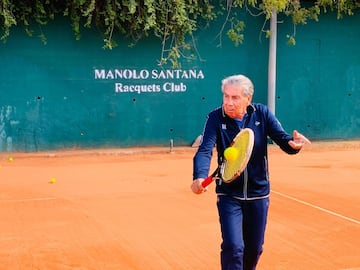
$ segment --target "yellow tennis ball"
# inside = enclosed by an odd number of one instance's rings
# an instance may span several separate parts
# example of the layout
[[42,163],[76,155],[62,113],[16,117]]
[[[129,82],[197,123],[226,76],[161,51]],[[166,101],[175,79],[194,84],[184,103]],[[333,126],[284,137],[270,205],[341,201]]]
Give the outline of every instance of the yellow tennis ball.
[[12,162],[13,160],[12,156],[11,158],[10,156],[8,159],[9,162]]
[[234,147],[229,147],[225,149],[224,154],[225,159],[229,161],[233,161],[237,159],[239,153],[238,149],[237,149]]
[[51,178],[49,182],[49,183],[53,184],[56,183],[56,178]]

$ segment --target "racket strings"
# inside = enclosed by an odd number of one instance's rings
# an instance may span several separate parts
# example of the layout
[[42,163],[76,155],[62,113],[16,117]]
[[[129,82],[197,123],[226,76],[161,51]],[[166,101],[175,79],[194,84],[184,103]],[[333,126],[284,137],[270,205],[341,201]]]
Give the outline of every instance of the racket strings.
[[245,129],[236,136],[231,146],[238,150],[237,158],[231,161],[227,160],[223,163],[223,167],[221,171],[221,175],[224,182],[230,182],[240,175],[242,171],[246,168],[248,161],[249,161],[253,146],[253,142],[254,138],[253,131],[249,129]]

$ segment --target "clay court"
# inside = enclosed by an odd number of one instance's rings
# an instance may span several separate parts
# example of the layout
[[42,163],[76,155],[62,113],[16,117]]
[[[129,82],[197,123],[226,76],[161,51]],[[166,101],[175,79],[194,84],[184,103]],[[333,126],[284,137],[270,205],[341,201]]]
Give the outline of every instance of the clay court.
[[[192,159],[196,148],[177,148],[171,153],[165,148],[130,149],[78,150],[35,153],[0,153],[0,265],[2,270],[145,270],[186,270],[195,269],[214,270],[219,269],[220,234],[215,201],[214,185],[210,186],[209,191],[198,196],[190,192],[192,173]],[[321,142],[306,146],[298,156],[288,156],[272,144],[269,148],[270,178],[272,189],[269,218],[263,254],[258,265],[258,270],[360,270],[360,141],[346,142]],[[57,181],[50,184],[52,178]]]

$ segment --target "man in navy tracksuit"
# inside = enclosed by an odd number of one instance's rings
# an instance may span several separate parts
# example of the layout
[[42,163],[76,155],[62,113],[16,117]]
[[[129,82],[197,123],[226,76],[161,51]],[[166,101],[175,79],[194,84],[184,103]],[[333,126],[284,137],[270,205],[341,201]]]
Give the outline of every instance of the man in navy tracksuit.
[[230,183],[225,183],[220,180],[216,180],[217,205],[222,234],[221,255],[221,262],[222,270],[254,270],[262,251],[268,210],[270,187],[269,182],[267,152],[268,136],[285,152],[289,154],[297,154],[304,144],[310,142],[307,138],[295,130],[292,136],[286,133],[273,113],[264,105],[251,103],[254,90],[251,80],[244,75],[234,75],[222,80],[223,105],[208,114],[204,129],[201,143],[194,157],[193,180],[191,188],[194,193],[200,194],[207,190],[200,184],[208,176],[213,149],[216,145],[218,165],[222,164],[224,151],[241,129],[246,127],[254,130],[254,147],[248,166],[239,177]]

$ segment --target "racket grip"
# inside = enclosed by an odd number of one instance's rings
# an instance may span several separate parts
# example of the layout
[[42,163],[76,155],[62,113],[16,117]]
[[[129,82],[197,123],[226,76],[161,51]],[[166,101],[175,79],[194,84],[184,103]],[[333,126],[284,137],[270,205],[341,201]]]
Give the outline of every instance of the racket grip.
[[204,187],[206,187],[213,182],[214,178],[214,177],[210,175],[211,176],[209,176],[201,183],[202,187],[206,188]]

